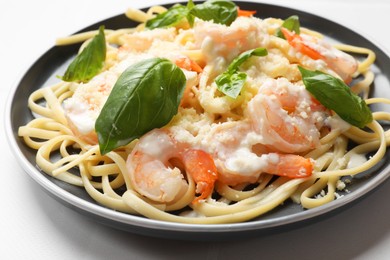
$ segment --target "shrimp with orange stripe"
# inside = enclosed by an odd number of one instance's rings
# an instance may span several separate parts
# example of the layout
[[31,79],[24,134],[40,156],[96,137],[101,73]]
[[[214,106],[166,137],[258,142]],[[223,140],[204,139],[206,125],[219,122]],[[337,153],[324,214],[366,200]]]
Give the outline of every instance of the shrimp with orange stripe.
[[164,203],[168,203],[178,199],[184,194],[188,186],[185,175],[190,175],[196,184],[196,192],[200,195],[194,199],[193,204],[209,197],[212,193],[214,188],[214,184],[217,179],[218,174],[213,160],[208,153],[200,149],[191,148],[187,144],[179,142],[172,137],[168,130],[154,129],[141,138],[127,159],[126,165],[135,190],[136,190],[142,195],[154,201]]
[[299,52],[309,57],[314,60],[322,60],[343,80],[347,83],[351,81],[353,74],[357,71],[358,67],[358,63],[355,58],[348,54],[344,52],[337,49],[327,42],[323,40],[317,38],[306,34],[299,34],[292,32],[287,29],[282,27],[281,30],[288,43]]

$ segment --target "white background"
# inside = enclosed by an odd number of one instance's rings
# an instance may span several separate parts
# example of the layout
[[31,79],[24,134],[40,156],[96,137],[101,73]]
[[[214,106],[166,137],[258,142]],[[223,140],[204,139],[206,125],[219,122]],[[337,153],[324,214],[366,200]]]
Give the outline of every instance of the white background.
[[[388,181],[363,200],[342,212],[318,222],[300,228],[252,239],[227,242],[189,242],[145,237],[124,232],[104,226],[64,206],[50,197],[23,171],[10,151],[2,128],[0,132],[0,208],[0,259],[184,259],[230,259],[234,258],[249,259],[276,259],[280,258],[315,259],[390,259],[390,182]],[[101,0],[59,0],[55,1],[41,0],[0,0],[0,93],[1,119],[0,124],[4,124],[4,108],[9,90],[14,86],[29,66],[42,54],[53,45],[56,38],[70,34],[100,20],[122,13],[129,7],[140,8],[169,1]],[[267,3],[282,5],[307,11],[333,20],[356,30],[389,50],[390,0],[325,0],[321,1],[309,0],[274,0]]]

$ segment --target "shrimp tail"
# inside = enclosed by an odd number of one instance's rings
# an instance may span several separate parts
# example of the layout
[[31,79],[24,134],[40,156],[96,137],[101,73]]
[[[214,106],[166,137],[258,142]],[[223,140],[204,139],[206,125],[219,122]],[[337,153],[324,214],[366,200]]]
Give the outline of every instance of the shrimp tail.
[[281,28],[283,35],[291,46],[300,52],[315,60],[322,60],[336,73],[344,80],[347,84],[351,82],[353,74],[357,71],[358,67],[358,63],[355,58],[350,55],[339,50],[330,45],[323,42],[312,43],[312,46],[318,46],[316,47],[312,47],[299,35],[285,28]]
[[270,165],[266,171],[268,173],[291,178],[302,178],[311,176],[314,167],[312,159],[302,157],[302,156],[291,154],[278,154],[278,162],[274,164],[270,164]]
[[215,165],[214,161],[211,155],[202,150],[190,149],[183,152],[183,161],[186,172],[191,175],[197,185],[196,189],[196,193],[201,194],[193,200],[193,203],[197,203],[201,200],[205,199],[211,195],[214,189],[214,184],[218,177],[217,169]]
[[305,44],[303,40],[299,35],[289,31],[289,30],[285,28],[281,28],[281,30],[288,43],[302,53],[306,55],[315,60],[321,59],[324,60],[325,58],[317,51]]
[[201,66],[193,60],[192,60],[187,57],[181,57],[183,58],[178,58],[175,62],[178,67],[185,69],[189,71],[193,71],[199,73],[201,73],[203,70]]

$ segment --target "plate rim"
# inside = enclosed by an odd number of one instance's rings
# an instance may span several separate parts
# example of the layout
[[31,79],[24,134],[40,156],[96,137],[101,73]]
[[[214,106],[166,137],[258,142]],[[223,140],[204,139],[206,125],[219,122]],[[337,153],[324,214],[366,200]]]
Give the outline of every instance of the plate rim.
[[[384,183],[390,175],[390,164],[386,165],[378,174],[368,180],[358,189],[351,194],[335,200],[319,207],[285,216],[281,216],[273,219],[257,220],[239,223],[219,224],[189,224],[172,222],[150,219],[141,216],[124,213],[107,208],[101,205],[92,203],[81,198],[63,189],[45,177],[44,173],[38,170],[35,165],[31,164],[24,155],[16,141],[17,136],[12,127],[12,120],[11,113],[16,93],[24,77],[28,74],[30,70],[53,46],[52,46],[27,65],[27,69],[23,70],[14,83],[10,90],[6,99],[5,110],[5,128],[6,138],[14,156],[18,163],[29,176],[42,188],[57,199],[66,203],[80,210],[99,217],[126,225],[134,226],[148,230],[151,229],[158,231],[175,233],[199,233],[207,235],[228,232],[256,232],[273,228],[285,226],[319,217],[335,211],[360,199],[365,198],[367,193],[371,192]],[[260,2],[233,1],[236,3],[250,4],[259,6],[266,5],[270,7],[281,8],[295,11],[329,21],[330,20],[322,16],[309,13],[305,11],[275,4],[271,4]],[[356,29],[331,21],[333,23],[353,32],[373,44],[385,54],[390,59],[389,51],[383,46],[368,36],[364,36]],[[124,14],[118,14],[99,21],[80,30],[82,31],[106,20],[112,19]],[[169,6],[177,2],[163,4]],[[145,230],[145,234],[149,233]]]

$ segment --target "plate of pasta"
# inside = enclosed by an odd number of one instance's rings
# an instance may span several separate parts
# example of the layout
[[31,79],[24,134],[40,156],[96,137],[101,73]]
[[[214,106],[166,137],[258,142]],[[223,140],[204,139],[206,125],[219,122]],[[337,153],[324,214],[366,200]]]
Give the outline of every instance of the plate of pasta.
[[387,106],[390,102],[390,57],[382,48],[353,30],[321,17],[297,10],[269,4],[221,0],[210,0],[203,2],[181,2],[137,10],[130,8],[123,14],[96,23],[70,36],[58,38],[56,44],[35,62],[16,85],[8,101],[6,113],[6,129],[11,148],[27,173],[51,195],[66,205],[112,227],[151,236],[194,239],[222,239],[227,231],[238,237],[270,232],[320,218],[358,201],[388,178],[390,156],[388,151],[390,111]]

